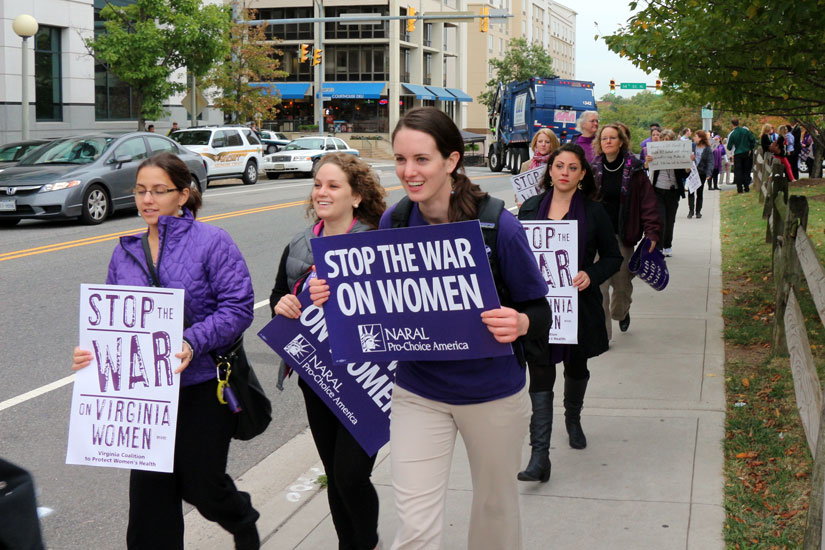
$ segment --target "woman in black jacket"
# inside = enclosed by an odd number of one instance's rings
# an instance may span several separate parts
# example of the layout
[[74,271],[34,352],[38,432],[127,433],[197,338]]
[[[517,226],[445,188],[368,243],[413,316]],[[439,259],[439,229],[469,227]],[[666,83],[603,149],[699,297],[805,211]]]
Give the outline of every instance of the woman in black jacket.
[[[578,313],[578,344],[570,345],[548,344],[548,336],[525,343],[530,377],[530,393],[533,409],[530,425],[531,458],[526,469],[518,474],[519,480],[546,482],[550,476],[549,444],[552,425],[554,388],[557,362],[563,362],[565,381],[565,421],[571,447],[579,449],[586,447],[586,439],[580,424],[580,416],[589,376],[587,360],[608,350],[608,338],[599,285],[620,269],[622,258],[611,220],[602,206],[596,199],[598,193],[592,172],[582,148],[574,144],[565,144],[550,155],[547,172],[541,183],[542,193],[527,200],[519,211],[518,217],[522,220],[574,220],[578,221],[579,270],[572,282],[579,290]],[[597,252],[600,259],[594,262]]]

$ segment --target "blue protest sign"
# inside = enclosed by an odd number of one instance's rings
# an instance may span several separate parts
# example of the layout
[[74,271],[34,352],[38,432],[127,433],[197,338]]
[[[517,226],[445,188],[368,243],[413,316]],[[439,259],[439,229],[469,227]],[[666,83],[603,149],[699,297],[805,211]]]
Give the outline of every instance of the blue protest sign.
[[395,377],[394,372],[397,363],[352,362],[333,366],[329,348],[327,325],[324,316],[324,310],[313,305],[306,290],[298,296],[302,306],[300,319],[291,319],[281,316],[274,317],[258,334],[309,385],[349,431],[369,456],[374,455],[389,439],[391,395]]
[[336,364],[354,361],[422,360],[427,361],[462,360],[509,355],[513,353],[511,344],[498,343],[480,319],[481,311],[500,307],[479,222],[475,221],[375,231],[327,237],[311,240],[318,278],[327,280],[332,294],[324,307],[328,325],[333,359]]

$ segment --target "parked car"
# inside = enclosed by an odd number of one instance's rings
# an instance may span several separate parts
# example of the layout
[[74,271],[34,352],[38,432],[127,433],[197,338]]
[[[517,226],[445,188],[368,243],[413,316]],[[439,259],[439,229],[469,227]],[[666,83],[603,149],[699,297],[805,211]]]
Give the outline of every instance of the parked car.
[[203,191],[207,180],[206,164],[201,156],[182,147],[167,137],[147,132],[131,132],[124,135],[100,133],[57,139],[29,153],[17,164],[0,171],[0,227],[16,225],[21,219],[44,219],[77,218],[88,224],[100,224],[115,210],[136,208],[133,192],[138,167],[145,158],[166,151],[176,154],[188,165],[192,176],[192,185]]
[[242,126],[217,126],[192,128],[173,132],[170,137],[188,149],[203,156],[207,163],[207,178],[209,182],[222,179],[241,178],[245,184],[251,185],[257,183],[259,171],[263,161],[261,141],[250,128]]
[[35,149],[51,141],[50,139],[36,139],[27,141],[10,143],[0,146],[0,168],[16,164],[25,155]]
[[287,144],[282,151],[265,156],[263,168],[269,178],[276,178],[280,173],[296,172],[311,175],[314,171],[315,165],[322,156],[330,152],[341,152],[360,156],[360,152],[356,149],[351,148],[348,144],[339,138],[328,136],[312,136],[299,138]]
[[291,140],[282,133],[265,130],[261,131],[261,139],[266,154],[271,154],[280,150],[288,144]]

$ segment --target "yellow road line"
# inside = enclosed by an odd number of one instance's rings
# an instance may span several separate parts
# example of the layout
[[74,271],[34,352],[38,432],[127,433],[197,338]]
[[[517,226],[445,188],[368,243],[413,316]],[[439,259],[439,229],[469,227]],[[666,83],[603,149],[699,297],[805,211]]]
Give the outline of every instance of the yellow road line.
[[[81,239],[10,252],[0,254],[0,262],[50,252],[104,242],[116,239],[122,236],[138,234],[145,232],[146,228],[135,228],[129,230]],[[308,200],[301,200],[255,208],[206,216],[199,219],[199,221],[207,222],[221,220],[239,216],[265,212],[307,204]],[[400,189],[401,186],[384,188],[388,191]]]

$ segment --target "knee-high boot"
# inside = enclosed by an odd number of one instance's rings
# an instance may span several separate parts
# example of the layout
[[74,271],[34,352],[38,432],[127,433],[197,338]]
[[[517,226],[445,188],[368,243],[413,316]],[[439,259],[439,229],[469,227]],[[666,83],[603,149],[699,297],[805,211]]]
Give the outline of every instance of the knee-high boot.
[[581,413],[583,405],[583,401],[588,383],[589,375],[585,379],[576,380],[565,376],[564,404],[565,410],[565,423],[569,438],[570,447],[576,449],[584,449],[587,444],[586,438],[581,426]]
[[549,452],[553,415],[553,401],[554,395],[552,391],[544,391],[540,392],[529,392],[532,404],[532,414],[529,428],[530,434],[531,456],[528,464],[525,470],[518,473],[517,478],[522,481],[531,481],[548,482],[551,472],[551,462],[549,456]]

